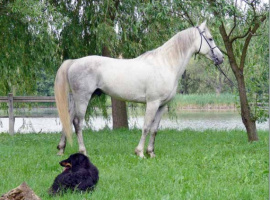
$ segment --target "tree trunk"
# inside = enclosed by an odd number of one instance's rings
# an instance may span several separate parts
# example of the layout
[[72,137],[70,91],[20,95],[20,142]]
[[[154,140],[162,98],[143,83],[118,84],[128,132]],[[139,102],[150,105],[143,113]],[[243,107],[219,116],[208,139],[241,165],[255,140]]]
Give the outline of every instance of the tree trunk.
[[113,125],[113,129],[124,128],[128,128],[128,121],[127,114],[126,103],[123,101],[118,100],[113,98],[111,98],[112,106],[112,111]]
[[242,122],[244,123],[247,133],[248,137],[248,141],[250,142],[259,140],[257,133],[256,126],[256,122],[251,116],[250,107],[249,107],[246,93],[244,77],[241,75],[237,77],[239,92],[240,101],[241,111]]
[[241,115],[243,124],[244,123],[247,133],[248,137],[248,141],[252,142],[253,141],[257,141],[258,137],[256,128],[256,124],[254,119],[252,119],[250,108],[248,103],[245,84],[243,72],[244,71],[244,67],[240,68],[237,64],[235,56],[233,50],[233,46],[226,32],[224,25],[222,24],[219,28],[221,34],[226,48],[231,68],[236,78],[238,85],[238,90],[240,99]]
[[[127,114],[126,103],[123,101],[118,100],[111,97],[112,107],[112,113],[113,125],[113,129],[122,128],[128,128],[128,121]],[[110,57],[110,53],[108,48],[105,45],[102,50],[102,56]]]

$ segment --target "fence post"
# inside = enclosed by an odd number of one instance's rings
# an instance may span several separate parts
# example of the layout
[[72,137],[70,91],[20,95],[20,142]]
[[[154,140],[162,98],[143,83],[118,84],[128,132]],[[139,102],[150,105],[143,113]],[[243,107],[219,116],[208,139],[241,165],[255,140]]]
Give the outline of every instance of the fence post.
[[14,125],[15,121],[13,109],[13,94],[11,93],[8,94],[8,98],[9,114],[9,133],[10,135],[14,135]]

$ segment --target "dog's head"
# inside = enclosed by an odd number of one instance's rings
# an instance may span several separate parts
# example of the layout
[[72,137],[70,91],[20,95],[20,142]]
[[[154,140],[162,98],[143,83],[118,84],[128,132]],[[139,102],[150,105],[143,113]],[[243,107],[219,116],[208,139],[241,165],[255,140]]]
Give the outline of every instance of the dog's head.
[[77,154],[71,154],[69,158],[58,163],[62,166],[65,167],[64,170],[65,171],[69,171],[69,170],[73,171],[77,171],[78,169],[85,168],[85,169],[89,168],[90,164],[89,158],[83,154],[79,153],[75,153]]

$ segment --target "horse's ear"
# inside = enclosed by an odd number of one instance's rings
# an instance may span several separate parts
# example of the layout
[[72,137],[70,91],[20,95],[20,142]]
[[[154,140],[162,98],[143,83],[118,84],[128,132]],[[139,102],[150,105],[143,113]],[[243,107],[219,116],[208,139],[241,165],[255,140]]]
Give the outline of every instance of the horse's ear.
[[200,30],[205,30],[206,26],[207,20],[206,20],[199,26]]

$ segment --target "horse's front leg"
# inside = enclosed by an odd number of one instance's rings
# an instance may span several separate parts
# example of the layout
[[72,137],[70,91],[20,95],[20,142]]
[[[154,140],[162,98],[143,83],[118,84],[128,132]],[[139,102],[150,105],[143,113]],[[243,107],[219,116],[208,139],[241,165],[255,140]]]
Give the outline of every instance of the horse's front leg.
[[64,153],[64,152],[66,145],[66,137],[63,129],[62,132],[62,133],[60,141],[57,147],[57,149],[60,151],[56,154],[59,155],[63,155]]
[[152,158],[154,158],[155,157],[154,148],[155,139],[160,122],[161,119],[164,112],[165,112],[166,108],[166,106],[164,105],[160,107],[157,112],[153,123],[152,124],[150,131],[150,137],[149,142],[146,153]]
[[135,150],[135,154],[142,158],[145,158],[144,153],[144,148],[146,137],[149,132],[156,115],[158,109],[160,105],[159,101],[155,101],[153,102],[148,102],[146,106],[146,111],[145,115],[144,124],[142,131],[142,135],[138,145]]

